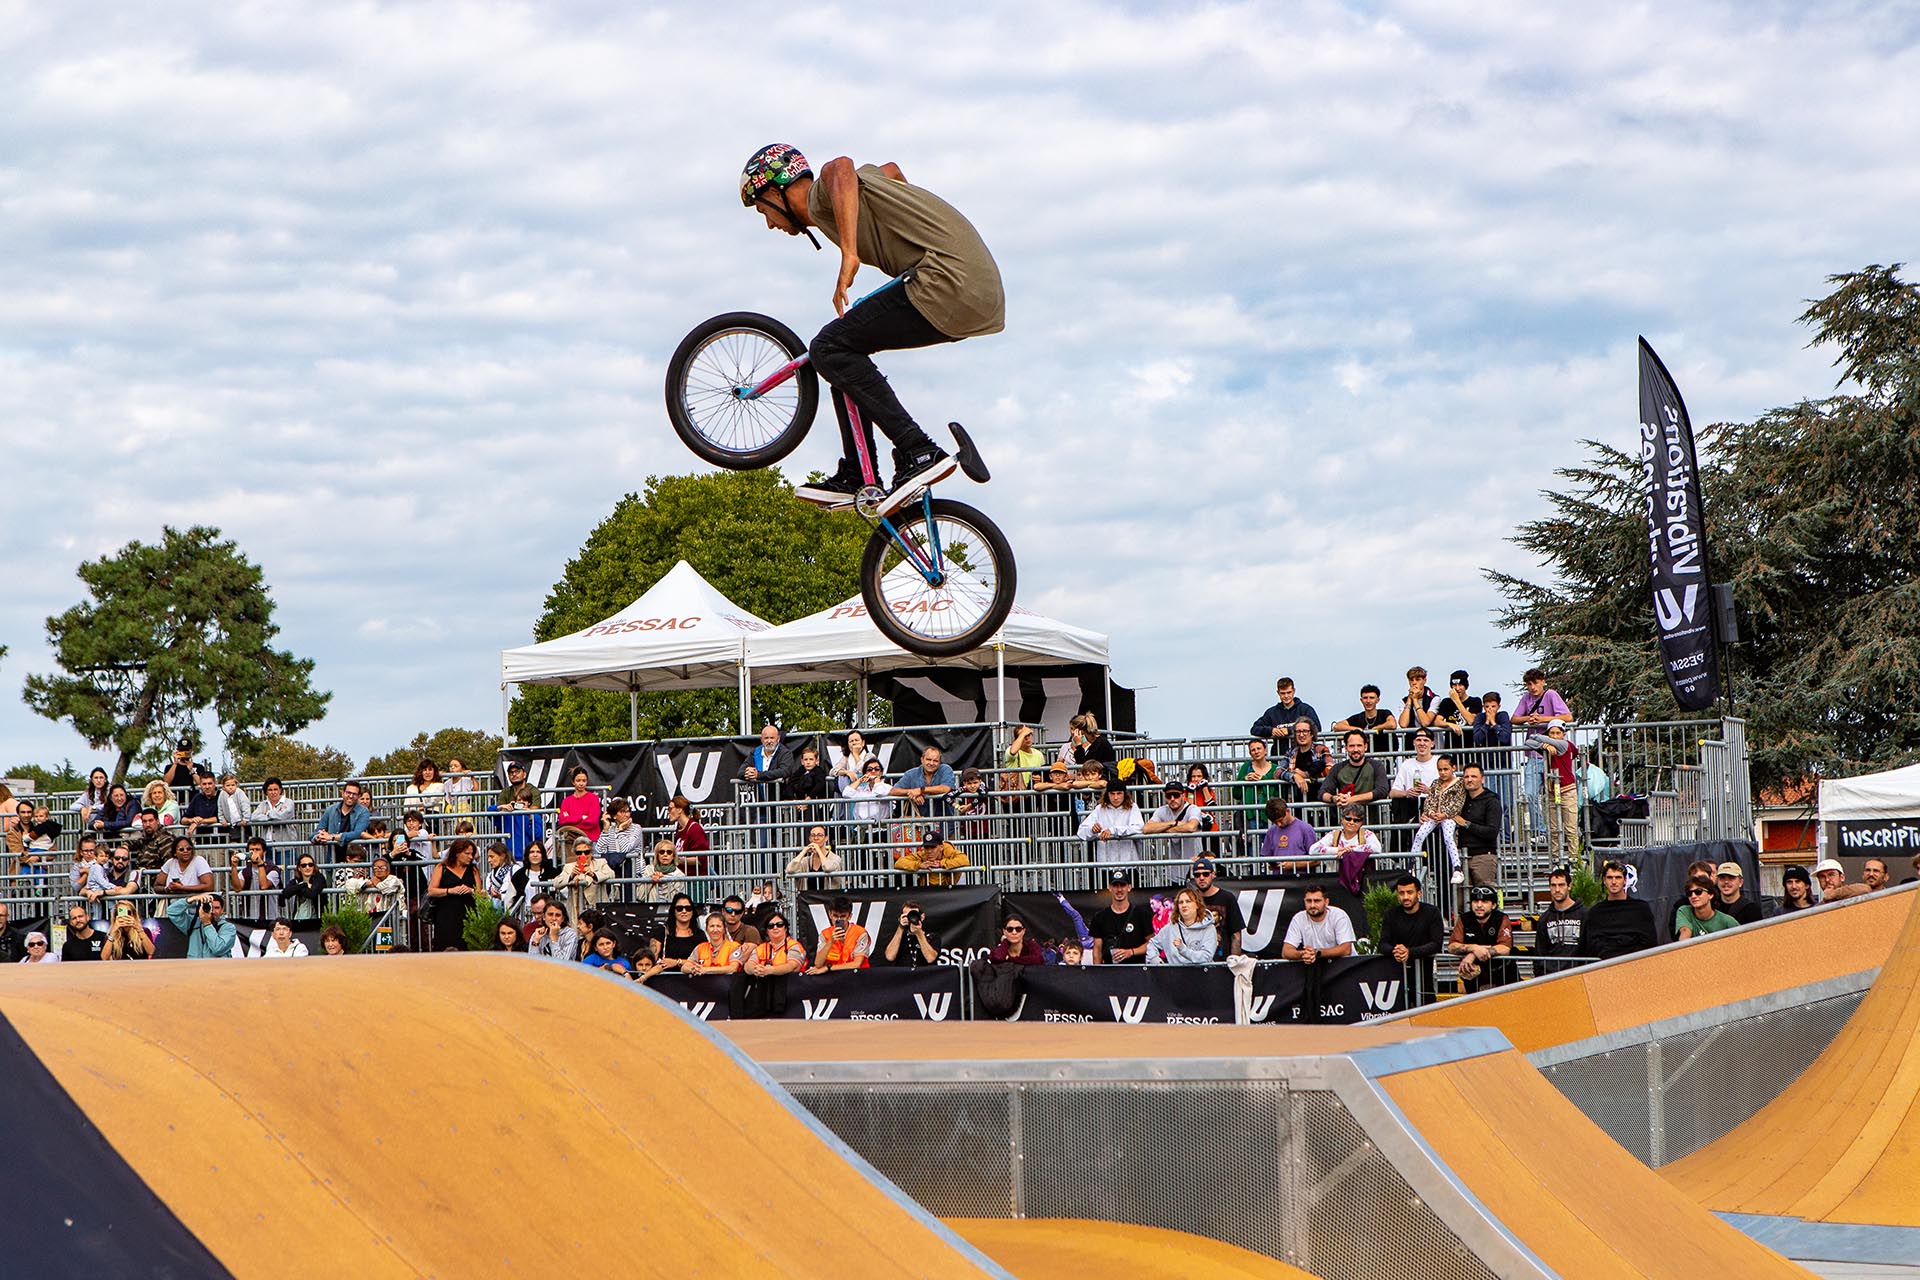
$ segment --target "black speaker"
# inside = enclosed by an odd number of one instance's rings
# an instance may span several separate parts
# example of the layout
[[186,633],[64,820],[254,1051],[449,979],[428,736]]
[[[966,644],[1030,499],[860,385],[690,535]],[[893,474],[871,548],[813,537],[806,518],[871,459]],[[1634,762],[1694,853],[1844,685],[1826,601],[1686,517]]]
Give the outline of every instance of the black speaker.
[[1735,610],[1733,585],[1723,583],[1710,586],[1718,632],[1717,639],[1723,644],[1736,644],[1740,640]]

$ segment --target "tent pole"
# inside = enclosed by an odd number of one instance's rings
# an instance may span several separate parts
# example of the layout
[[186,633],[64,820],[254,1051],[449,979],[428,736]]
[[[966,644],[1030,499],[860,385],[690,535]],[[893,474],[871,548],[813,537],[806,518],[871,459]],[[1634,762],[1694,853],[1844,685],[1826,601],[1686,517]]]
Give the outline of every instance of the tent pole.
[[996,659],[996,698],[997,702],[996,721],[996,740],[1007,721],[1006,711],[1004,656],[1005,642],[996,642],[993,647]]
[[1104,717],[1101,728],[1110,733],[1114,730],[1113,718],[1112,691],[1110,667],[1103,666]]
[[741,656],[739,660],[738,691],[738,707],[739,735],[746,736],[752,732],[748,722],[750,717],[750,676],[747,658],[747,643],[744,636],[741,641]]
[[511,686],[504,681],[501,685],[501,702],[502,740],[504,746],[511,746],[512,742],[509,725],[510,690]]
[[868,710],[870,698],[870,688],[868,662],[863,659],[857,683],[857,704],[854,720],[855,726],[863,730],[868,728]]
[[630,689],[629,696],[630,724],[630,741],[638,741],[638,694],[637,690]]

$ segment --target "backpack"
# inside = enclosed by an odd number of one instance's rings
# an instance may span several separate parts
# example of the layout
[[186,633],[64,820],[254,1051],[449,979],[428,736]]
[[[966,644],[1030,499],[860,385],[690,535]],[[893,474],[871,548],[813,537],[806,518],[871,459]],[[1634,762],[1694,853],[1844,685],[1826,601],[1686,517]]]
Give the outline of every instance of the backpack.
[[1010,961],[992,962],[980,956],[970,963],[969,970],[973,978],[975,1007],[984,1016],[996,1019],[1006,1019],[1018,1010],[1022,996],[1021,965]]

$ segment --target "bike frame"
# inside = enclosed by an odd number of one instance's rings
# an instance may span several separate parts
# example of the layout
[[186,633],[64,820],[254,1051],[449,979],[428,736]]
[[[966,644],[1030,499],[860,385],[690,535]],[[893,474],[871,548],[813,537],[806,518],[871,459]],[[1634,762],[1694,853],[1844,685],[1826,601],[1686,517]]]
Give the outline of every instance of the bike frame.
[[[944,579],[944,559],[931,507],[932,491],[930,486],[921,496],[922,510],[930,544],[930,557],[903,537],[889,517],[881,516],[874,520],[931,587],[939,587]],[[828,384],[836,403],[847,416],[864,482],[868,487],[879,487],[878,477],[857,406],[839,389]],[[736,387],[733,392],[738,400],[748,401],[757,399],[791,379],[802,368],[810,365],[810,354],[803,353],[752,387]],[[856,300],[854,307],[908,278],[903,274]]]

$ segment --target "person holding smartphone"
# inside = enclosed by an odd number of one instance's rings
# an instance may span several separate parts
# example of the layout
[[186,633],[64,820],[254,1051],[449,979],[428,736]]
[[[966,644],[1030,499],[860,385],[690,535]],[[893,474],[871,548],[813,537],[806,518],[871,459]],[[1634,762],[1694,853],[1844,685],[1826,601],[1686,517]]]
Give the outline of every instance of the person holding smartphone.
[[852,903],[847,897],[833,898],[828,908],[829,927],[822,933],[812,967],[814,971],[868,969],[872,942],[866,930],[852,920]]

